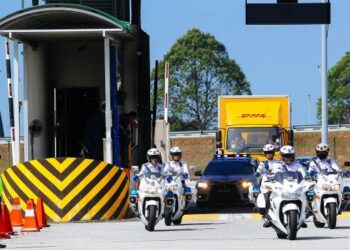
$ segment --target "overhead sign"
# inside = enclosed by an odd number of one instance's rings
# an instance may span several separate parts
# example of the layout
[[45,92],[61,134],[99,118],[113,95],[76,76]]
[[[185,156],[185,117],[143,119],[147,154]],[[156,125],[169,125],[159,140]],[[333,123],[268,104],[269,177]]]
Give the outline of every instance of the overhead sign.
[[284,25],[323,24],[331,24],[331,6],[330,2],[322,3],[296,3],[286,1],[277,3],[248,3],[246,0],[246,24],[251,25]]

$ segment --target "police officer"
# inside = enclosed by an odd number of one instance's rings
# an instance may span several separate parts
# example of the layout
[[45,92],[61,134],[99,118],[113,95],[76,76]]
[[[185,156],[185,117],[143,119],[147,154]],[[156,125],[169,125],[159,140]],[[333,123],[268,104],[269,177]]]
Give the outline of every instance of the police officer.
[[164,166],[158,162],[160,161],[161,155],[158,149],[156,148],[152,148],[147,151],[147,158],[148,162],[144,163],[141,168],[139,174],[134,176],[133,178],[135,182],[137,182],[136,186],[137,190],[139,188],[139,184],[140,178],[142,178],[145,176],[149,178],[153,175],[157,177],[158,178],[164,175]]
[[181,160],[182,156],[182,150],[178,147],[172,147],[169,152],[172,160],[165,164],[164,172],[165,174],[170,173],[172,174],[170,175],[177,175],[181,176],[181,178],[182,186],[185,187],[185,179],[189,176],[188,169],[186,162]]
[[287,145],[280,148],[281,160],[280,164],[271,172],[276,173],[282,171],[288,171],[295,172],[299,171],[302,175],[304,179],[306,176],[306,171],[305,169],[299,162],[295,161],[295,150],[293,146]]
[[260,162],[260,163],[256,171],[256,175],[257,177],[261,175],[259,174],[266,173],[270,173],[276,168],[276,164],[277,164],[281,163],[277,160],[274,160],[275,150],[276,150],[274,145],[270,144],[266,144],[263,148],[263,151],[265,156],[267,160]]
[[334,172],[332,171],[337,171],[337,173],[340,169],[335,160],[328,157],[329,151],[329,147],[328,145],[324,143],[319,143],[315,148],[317,159],[313,160],[310,162],[308,171],[309,173],[313,172],[317,173],[323,170],[329,171]]
[[160,157],[161,154],[157,148],[152,148],[147,151],[147,158],[148,162],[147,162],[142,165],[140,173],[138,175],[141,179],[143,176],[150,177],[152,176],[150,175],[154,175],[158,178],[164,175],[164,167],[163,165],[159,163]]
[[[270,144],[266,144],[263,148],[263,151],[265,156],[267,160],[260,162],[260,163],[256,171],[255,176],[258,177],[263,173],[272,173],[277,167],[280,163],[279,161],[275,160],[274,161],[275,149],[274,145]],[[264,192],[264,196],[266,204],[266,213],[264,216],[265,218],[268,211],[268,210],[270,206],[269,199],[271,192],[269,191],[265,193]],[[266,218],[263,227],[270,227],[271,225],[270,220],[269,222]]]

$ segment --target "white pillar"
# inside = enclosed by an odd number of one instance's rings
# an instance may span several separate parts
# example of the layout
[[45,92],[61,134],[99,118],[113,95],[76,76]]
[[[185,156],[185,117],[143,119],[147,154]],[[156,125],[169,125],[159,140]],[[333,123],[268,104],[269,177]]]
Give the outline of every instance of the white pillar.
[[14,39],[14,115],[15,135],[15,152],[14,157],[15,157],[13,161],[14,165],[18,164],[20,161],[20,141],[19,134],[20,136],[19,129],[20,126],[19,121],[19,71],[18,50],[18,41]]
[[111,130],[112,124],[110,92],[110,41],[109,37],[105,37],[104,40],[104,55],[105,83],[105,102],[106,106],[105,117],[105,121],[106,131],[104,143],[104,149],[105,153],[104,160],[105,161],[111,164],[112,164],[113,161],[112,156],[112,149]]
[[167,61],[165,64],[165,77],[164,96],[164,131],[165,147],[164,149],[165,153],[164,160],[166,163],[169,159],[170,141],[169,137],[170,129],[168,118],[169,100],[169,89],[170,69],[169,64]]

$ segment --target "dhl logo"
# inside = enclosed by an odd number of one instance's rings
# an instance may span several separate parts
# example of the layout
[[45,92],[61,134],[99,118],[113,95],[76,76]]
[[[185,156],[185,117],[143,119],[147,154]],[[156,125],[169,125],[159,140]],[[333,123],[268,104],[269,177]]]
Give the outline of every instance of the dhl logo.
[[269,117],[265,114],[256,114],[252,113],[254,114],[241,114],[241,118],[266,118]]

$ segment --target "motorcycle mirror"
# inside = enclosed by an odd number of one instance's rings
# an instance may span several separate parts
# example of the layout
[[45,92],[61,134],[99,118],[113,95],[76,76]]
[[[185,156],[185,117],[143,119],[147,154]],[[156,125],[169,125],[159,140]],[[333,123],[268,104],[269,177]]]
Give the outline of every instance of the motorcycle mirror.
[[195,176],[202,176],[202,175],[201,171],[195,171]]
[[189,165],[189,169],[192,171],[196,171],[196,166],[191,165],[190,167]]
[[134,165],[134,166],[131,167],[131,169],[132,173],[137,174],[139,171],[139,167]]

